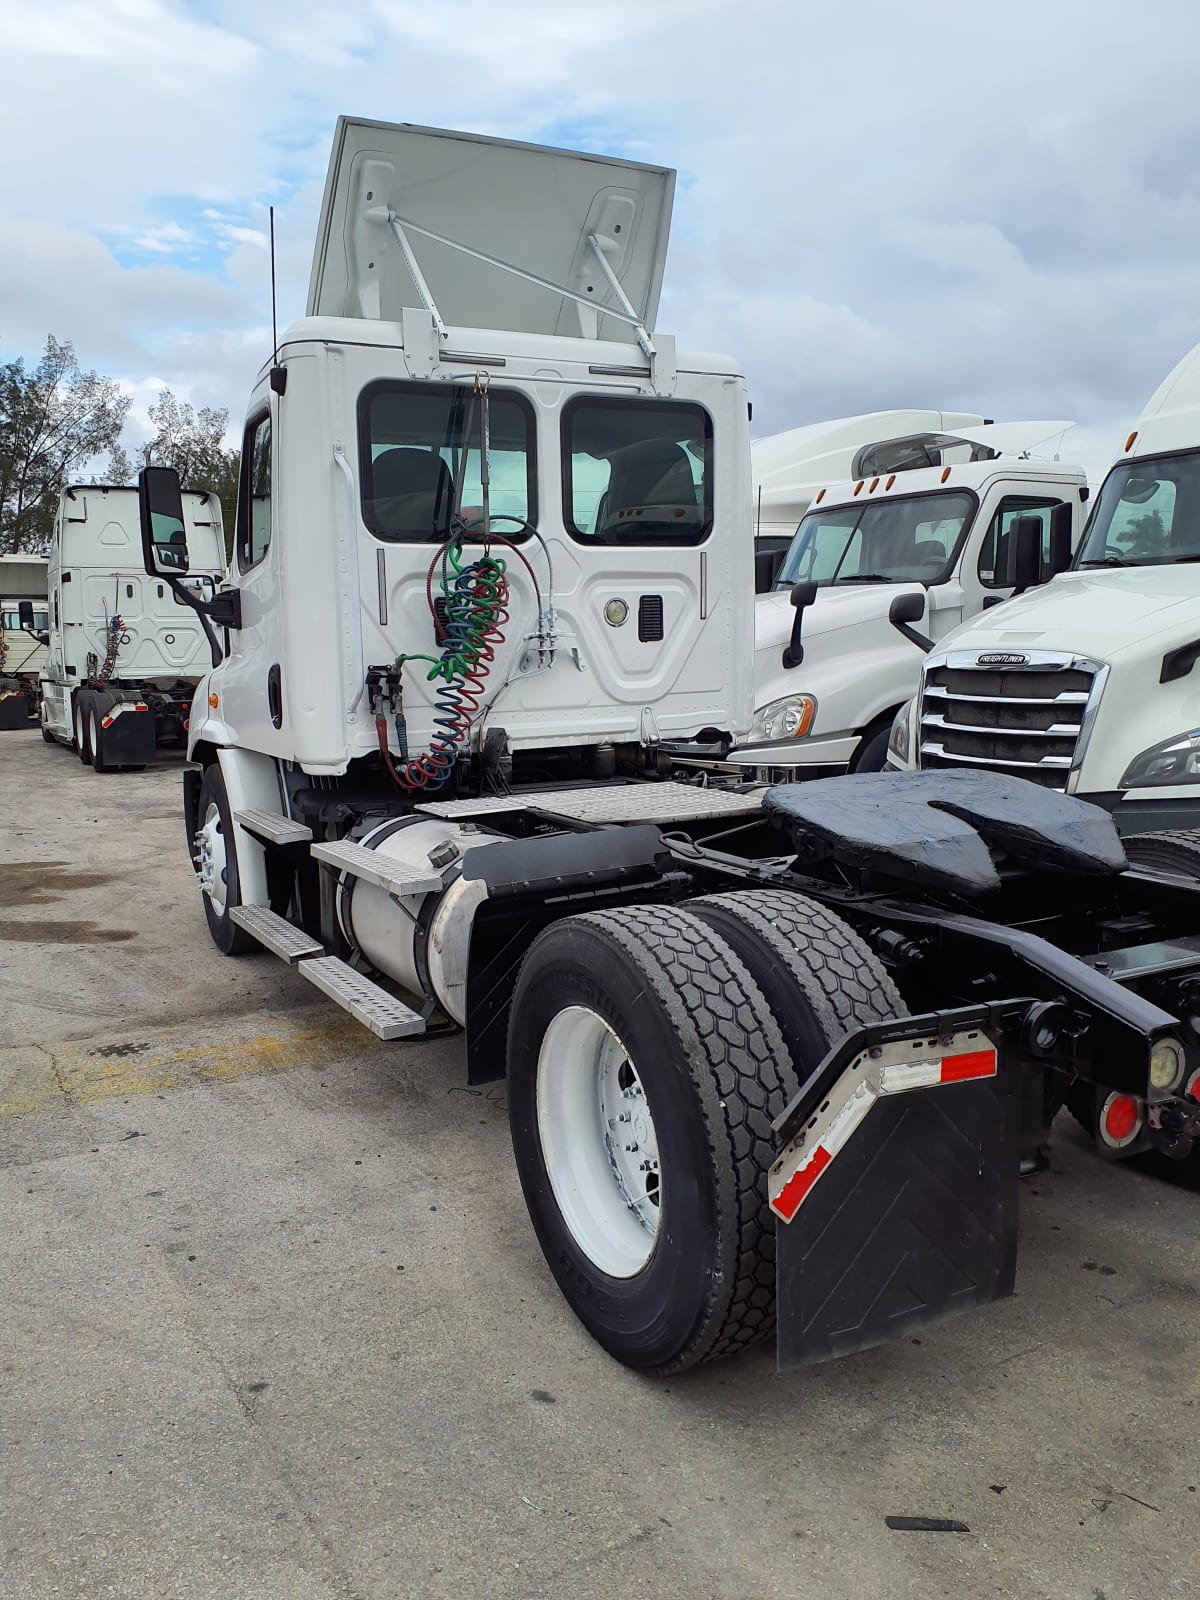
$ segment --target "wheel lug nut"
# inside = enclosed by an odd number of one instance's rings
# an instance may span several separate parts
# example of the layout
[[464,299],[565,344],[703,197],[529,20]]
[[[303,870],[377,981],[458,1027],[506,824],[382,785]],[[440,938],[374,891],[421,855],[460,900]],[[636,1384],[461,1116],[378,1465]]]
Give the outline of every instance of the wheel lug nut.
[[625,1145],[626,1152],[631,1153],[636,1152],[638,1148],[636,1141]]

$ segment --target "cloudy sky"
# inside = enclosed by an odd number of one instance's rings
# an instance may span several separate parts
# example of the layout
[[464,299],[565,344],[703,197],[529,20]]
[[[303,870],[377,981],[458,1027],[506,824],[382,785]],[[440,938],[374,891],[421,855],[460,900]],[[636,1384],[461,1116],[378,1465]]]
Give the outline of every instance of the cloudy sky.
[[302,313],[317,211],[336,114],[410,121],[624,154],[680,169],[660,326],[694,348],[724,350],[746,363],[758,434],[857,411],[911,405],[975,410],[994,417],[1075,417],[1074,453],[1097,476],[1160,377],[1200,336],[1200,120],[1196,92],[1200,7],[1188,0],[1020,0],[841,0],[604,0],[356,0],[0,0],[0,355],[36,355],[48,332],[73,341],[82,364],[119,377],[134,395],[136,420],[164,383],[197,405],[227,406],[236,422],[269,340],[266,207],[276,205],[281,324]]

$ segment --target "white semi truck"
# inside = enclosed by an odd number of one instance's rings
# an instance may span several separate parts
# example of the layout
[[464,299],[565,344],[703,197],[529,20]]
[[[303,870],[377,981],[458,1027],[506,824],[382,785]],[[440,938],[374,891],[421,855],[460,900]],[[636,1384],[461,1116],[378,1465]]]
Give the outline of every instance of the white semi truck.
[[44,635],[48,626],[47,558],[26,553],[0,555],[0,727],[23,728],[37,715],[39,674],[45,661]]
[[898,768],[978,767],[1019,776],[1105,807],[1123,834],[1200,828],[1200,647],[1200,345],[1175,367],[1149,401],[1101,489],[1071,568],[1046,587],[1028,593],[940,638],[923,661],[918,693],[902,711],[892,736],[890,764]]
[[[881,441],[858,449],[853,479],[813,489],[813,499],[776,574],[773,593],[758,595],[755,607],[755,713],[748,741],[731,758],[755,769],[791,771],[797,778],[882,769],[893,719],[917,687],[924,655],[911,623],[936,642],[962,622],[1011,596],[1015,586],[1037,585],[1065,565],[1081,530],[1088,487],[1084,469],[1029,453],[1070,424],[1055,421],[973,425],[950,420],[942,433]],[[1030,559],[1017,566],[1018,540],[1025,539]],[[901,628],[890,619],[898,598],[904,611]],[[925,457],[936,464],[910,466]]]
[[897,409],[811,423],[751,441],[757,593],[771,590],[783,557],[793,541],[798,524],[818,491],[834,482],[925,465],[942,465],[946,459],[970,459],[971,449],[949,438],[952,428],[986,425],[988,419],[976,414],[923,409]]
[[[145,766],[159,747],[184,746],[196,685],[215,657],[198,615],[158,576],[149,577],[140,565],[139,501],[136,488],[75,485],[60,496],[48,568],[48,623],[45,664],[40,675],[42,733],[46,742],[67,744],[98,771]],[[183,494],[185,532],[191,554],[190,588],[199,596],[211,596],[225,571],[221,508],[216,494]]]
[[[472,136],[341,118],[337,127],[306,310],[258,376],[246,415],[234,568],[210,601],[187,591],[191,540],[175,474],[151,467],[140,479],[145,569],[195,607],[221,654],[196,693],[184,787],[185,825],[210,936],[229,955],[264,946],[385,1040],[462,1029],[469,1082],[505,1078],[515,1159],[534,1228],[561,1292],[596,1339],[619,1360],[648,1373],[674,1373],[772,1335],[784,1366],[862,1349],[1013,1289],[1019,1170],[1075,1077],[1153,1105],[1157,1138],[1179,1144],[1200,1136],[1200,1049],[1183,1002],[1199,970],[1200,889],[1129,870],[1108,817],[1077,802],[992,776],[867,774],[768,789],[723,778],[721,756],[750,730],[753,563],[746,387],[733,361],[681,352],[655,327],[674,177],[667,169]],[[1124,961],[1129,916],[1146,918],[1160,942],[1153,963]],[[1030,890],[1052,869],[1071,915],[1030,909]]]

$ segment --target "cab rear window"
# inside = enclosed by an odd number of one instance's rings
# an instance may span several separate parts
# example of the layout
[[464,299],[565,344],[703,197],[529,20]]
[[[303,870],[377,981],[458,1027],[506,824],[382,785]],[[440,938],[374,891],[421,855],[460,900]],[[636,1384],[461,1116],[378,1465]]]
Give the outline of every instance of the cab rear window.
[[[482,499],[480,440],[480,407],[469,386],[382,382],[369,385],[359,400],[360,474],[363,518],[369,530],[382,540],[402,542],[440,542],[449,537],[457,485],[460,514],[468,537],[481,527]],[[527,536],[526,524],[536,521],[534,426],[533,410],[524,396],[492,387],[488,399],[489,465],[489,508],[495,531],[513,542]]]
[[580,543],[608,546],[688,546],[703,543],[712,529],[712,422],[706,410],[694,404],[581,396],[564,407],[562,426],[564,524],[568,533]]

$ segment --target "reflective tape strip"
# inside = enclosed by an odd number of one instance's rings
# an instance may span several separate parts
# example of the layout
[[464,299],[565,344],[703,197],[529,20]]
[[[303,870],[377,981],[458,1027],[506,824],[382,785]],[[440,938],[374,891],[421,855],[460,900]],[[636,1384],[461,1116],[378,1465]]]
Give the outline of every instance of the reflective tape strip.
[[897,1039],[862,1052],[842,1073],[804,1129],[780,1152],[768,1175],[769,1204],[781,1221],[790,1222],[826,1168],[850,1138],[880,1096],[938,1087],[997,1076],[999,1068],[998,1050],[984,1031],[970,1028],[953,1034],[917,1039]]
[[997,1075],[997,1055],[994,1049],[989,1049],[883,1066],[880,1072],[880,1092],[886,1094],[971,1080]]
[[805,1153],[799,1165],[770,1202],[772,1209],[786,1222],[790,1222],[820,1176],[865,1117],[878,1096],[864,1083],[860,1083],[853,1094],[838,1112],[812,1149]]

